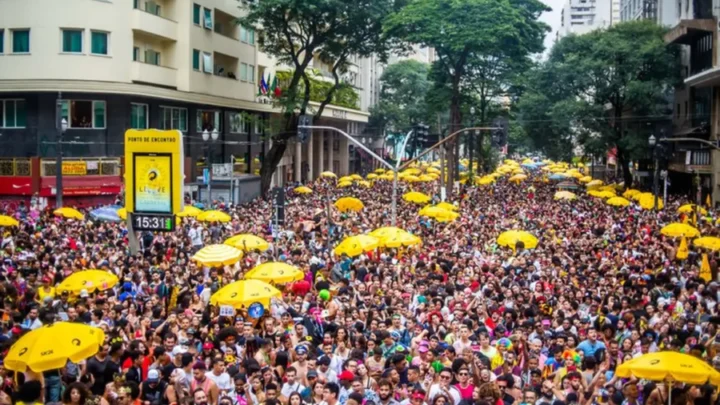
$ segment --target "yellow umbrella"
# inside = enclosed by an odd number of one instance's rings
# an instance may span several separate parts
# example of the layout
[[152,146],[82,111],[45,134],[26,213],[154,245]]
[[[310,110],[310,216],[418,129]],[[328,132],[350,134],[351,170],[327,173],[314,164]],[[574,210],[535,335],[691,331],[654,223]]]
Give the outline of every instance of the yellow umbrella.
[[74,295],[78,295],[84,290],[90,293],[97,291],[102,291],[110,289],[119,283],[118,277],[114,274],[104,270],[94,270],[85,270],[76,272],[65,278],[55,290],[59,293],[66,291]]
[[351,176],[344,176],[340,178],[339,177],[338,182],[353,182],[355,179]]
[[720,385],[720,373],[706,362],[691,355],[670,351],[648,353],[623,363],[617,367],[615,375],[622,378],[628,378],[632,377],[655,381],[668,381],[699,385],[709,382],[715,386]]
[[126,208],[121,208],[116,211],[117,215],[123,220],[126,220],[127,218],[127,212]]
[[70,219],[84,220],[85,216],[77,210],[73,208],[67,207],[63,207],[57,209],[53,211],[54,215]]
[[379,245],[380,247],[393,248],[397,248],[403,246],[412,246],[417,245],[422,243],[422,239],[417,236],[411,234],[407,232],[400,232],[386,237],[380,238]]
[[[643,193],[639,199],[638,203],[642,208],[646,210],[650,210],[654,208],[655,201],[655,197],[650,193]],[[664,204],[663,203],[662,198],[658,198],[657,202],[658,208],[660,210],[664,208]]]
[[224,243],[224,244],[246,252],[249,252],[254,250],[265,251],[269,249],[269,243],[264,239],[254,235],[250,234],[241,234],[228,238]]
[[227,305],[237,308],[248,307],[252,304],[258,302],[262,304],[265,308],[269,308],[270,304],[270,299],[274,297],[279,297],[283,294],[279,290],[264,281],[251,279],[236,281],[225,286],[212,295],[210,300],[211,304],[216,306]]
[[709,249],[715,251],[720,250],[720,238],[716,237],[701,237],[693,240],[694,245],[702,248]]
[[601,186],[605,183],[603,181],[599,180],[592,180],[585,185],[588,187],[594,187]]
[[363,180],[359,181],[358,180],[357,184],[363,186],[367,188],[371,187],[371,183],[367,181]]
[[672,223],[667,225],[660,230],[661,234],[671,237],[683,237],[692,238],[699,237],[700,233],[698,229],[694,227],[687,224],[679,223]]
[[74,322],[56,322],[56,323],[40,327],[21,336],[17,342],[11,347],[4,359],[4,367],[17,372],[24,372],[29,369],[37,373],[62,368],[67,364],[68,360],[78,363],[96,354],[104,343],[105,335],[102,329]]
[[612,192],[608,191],[604,191],[592,190],[587,193],[587,194],[594,197],[601,198],[611,198],[616,196],[616,194]]
[[363,180],[363,177],[358,174],[353,174],[349,176],[354,180],[359,180],[357,181]]
[[384,174],[385,172],[386,171],[382,168],[379,168],[375,170],[375,173],[380,174]]
[[634,200],[639,202],[641,199],[651,197],[649,198],[654,198],[654,196],[652,193],[648,192],[643,192],[645,193],[637,193],[631,196],[633,197],[630,197]]
[[419,181],[424,182],[429,182],[434,180],[434,177],[426,174],[424,174],[419,176]]
[[300,194],[311,194],[313,190],[306,186],[299,186],[294,189],[294,192]]
[[420,192],[413,191],[404,194],[403,197],[404,200],[410,202],[418,204],[424,204],[428,203],[431,199],[431,197],[425,194]]
[[221,211],[215,210],[207,211],[201,213],[197,218],[199,221],[206,222],[221,222],[223,223],[231,221],[231,217],[227,214]]
[[440,207],[434,206],[429,206],[424,208],[419,211],[418,215],[433,218],[441,222],[445,222],[456,219],[460,215],[454,212]]
[[203,213],[203,211],[196,207],[189,205],[185,205],[183,209],[184,210],[179,213],[175,215],[178,217],[197,217]]
[[519,182],[518,183],[528,178],[527,177],[527,176],[523,174],[516,174],[509,178],[509,181],[515,182]]
[[559,191],[555,193],[554,198],[556,200],[573,200],[577,199],[577,195],[574,193],[567,191]]
[[403,233],[409,233],[403,229],[396,227],[390,226],[388,227],[382,227],[374,230],[368,235],[381,239],[386,238],[392,236]]
[[623,193],[623,197],[628,198],[632,198],[636,195],[642,193],[638,190],[634,189],[628,189]]
[[336,255],[340,255],[344,254],[351,257],[359,256],[361,254],[365,252],[370,251],[378,247],[380,242],[378,238],[370,235],[355,235],[344,239],[333,251]]
[[350,181],[340,181],[342,182],[338,182],[337,187],[339,188],[343,188],[352,186],[352,182]]
[[217,267],[225,265],[231,265],[237,262],[242,258],[243,252],[240,250],[231,246],[223,244],[216,244],[212,245],[209,245],[199,250],[191,259],[209,267]]
[[622,197],[613,197],[606,200],[606,204],[613,206],[625,207],[629,205],[630,205],[630,201]]
[[532,249],[536,247],[538,243],[538,239],[534,236],[528,232],[515,230],[509,230],[511,231],[506,231],[499,235],[497,239],[497,243],[502,246],[509,247],[515,249],[518,242],[523,242],[525,249]]
[[378,178],[378,174],[375,173],[371,173],[366,176],[366,178],[369,180],[373,180]]
[[456,206],[447,202],[441,202],[437,204],[434,206],[450,211],[456,211],[459,209]]
[[321,173],[320,176],[326,178],[337,178],[337,175],[330,171],[325,171]]
[[487,177],[482,177],[481,179],[477,181],[477,184],[482,185],[487,185],[491,184],[495,182],[495,178],[486,176]]
[[344,197],[337,200],[334,204],[337,209],[341,212],[352,211],[358,212],[364,208],[364,205],[361,200],[353,197]]
[[694,204],[685,204],[678,208],[678,213],[688,213],[688,214],[697,212],[696,211],[696,210],[700,212],[701,215],[707,215],[707,210]]
[[422,172],[419,169],[415,168],[408,168],[402,172],[402,174],[409,175],[418,175]]
[[441,171],[439,169],[434,167],[431,167],[426,170],[426,172],[429,174],[433,173],[437,174],[441,174]]
[[5,215],[0,215],[0,226],[7,227],[15,227],[19,226],[19,222],[15,219],[9,216]]
[[283,284],[304,279],[304,273],[299,269],[286,263],[280,262],[266,262],[255,267],[246,274],[244,278],[247,279],[253,279],[275,284]]
[[585,176],[578,179],[578,181],[582,183],[590,183],[588,182],[592,181],[592,177],[590,176]]
[[402,177],[403,180],[409,182],[416,182],[420,181],[420,178],[418,176],[412,175],[407,175]]

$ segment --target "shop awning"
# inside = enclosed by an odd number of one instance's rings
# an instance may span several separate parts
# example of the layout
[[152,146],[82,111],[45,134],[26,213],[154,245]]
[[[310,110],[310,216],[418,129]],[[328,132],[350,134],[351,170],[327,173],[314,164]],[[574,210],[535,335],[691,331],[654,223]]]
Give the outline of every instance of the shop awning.
[[683,20],[666,34],[665,34],[664,39],[667,44],[675,43],[688,45],[691,44],[692,40],[698,36],[713,32],[715,28],[715,19],[692,19],[690,20]]

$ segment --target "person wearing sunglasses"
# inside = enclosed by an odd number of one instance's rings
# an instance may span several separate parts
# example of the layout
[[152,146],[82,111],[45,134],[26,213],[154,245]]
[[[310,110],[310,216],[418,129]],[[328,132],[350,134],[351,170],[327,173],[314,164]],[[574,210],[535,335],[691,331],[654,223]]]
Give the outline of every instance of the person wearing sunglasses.
[[443,368],[440,372],[438,376],[439,379],[437,383],[431,385],[429,392],[428,398],[430,402],[434,402],[434,397],[442,395],[450,399],[453,403],[447,405],[458,405],[462,399],[460,392],[452,385],[453,379],[453,373],[451,368]]

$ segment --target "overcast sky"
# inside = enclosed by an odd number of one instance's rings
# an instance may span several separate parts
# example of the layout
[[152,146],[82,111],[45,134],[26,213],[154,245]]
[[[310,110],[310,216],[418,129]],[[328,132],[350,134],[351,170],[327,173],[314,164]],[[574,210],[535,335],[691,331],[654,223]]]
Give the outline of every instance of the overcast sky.
[[552,30],[546,36],[545,40],[546,54],[553,43],[556,33],[560,27],[561,21],[560,17],[561,15],[561,11],[563,4],[568,0],[541,0],[547,5],[552,8],[552,11],[548,13],[544,13],[541,18],[541,20],[550,26]]

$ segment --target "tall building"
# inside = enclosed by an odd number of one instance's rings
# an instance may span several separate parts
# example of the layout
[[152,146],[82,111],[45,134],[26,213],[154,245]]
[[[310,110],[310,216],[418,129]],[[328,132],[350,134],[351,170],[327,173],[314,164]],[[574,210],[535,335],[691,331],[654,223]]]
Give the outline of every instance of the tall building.
[[628,21],[644,19],[652,20],[663,26],[670,26],[674,25],[679,14],[678,6],[679,2],[675,0],[621,0],[620,9],[620,16],[621,21]]
[[[58,151],[59,121],[65,119],[68,125],[61,144],[66,163],[63,167],[65,195],[90,200],[120,191],[124,132],[131,128],[178,129],[185,135],[186,171],[187,190],[203,189],[195,185],[208,154],[212,163],[236,161],[236,171],[246,174],[245,182],[256,188],[260,160],[271,143],[264,137],[265,127],[251,122],[266,122],[278,112],[265,96],[258,96],[259,83],[286,69],[258,50],[258,34],[235,23],[242,11],[237,0],[131,0],[111,1],[89,0],[5,0],[0,3],[0,177],[0,197],[12,195],[51,197],[55,192],[55,157]],[[324,170],[345,174],[349,171],[348,141],[328,131],[315,131],[307,145],[291,144],[274,178],[276,184],[311,179]],[[356,59],[343,79],[354,86],[358,97],[357,105],[328,105],[317,124],[342,128],[353,134],[360,134],[368,118],[369,89],[363,87],[368,73],[362,70],[368,63]],[[329,80],[328,68],[319,61],[312,61],[319,80]],[[217,141],[203,141],[204,131],[220,133]]]
[[613,7],[616,0],[567,0],[561,11],[561,27],[557,34],[558,38],[571,34],[584,34],[599,28],[606,28],[612,25],[615,17]]

